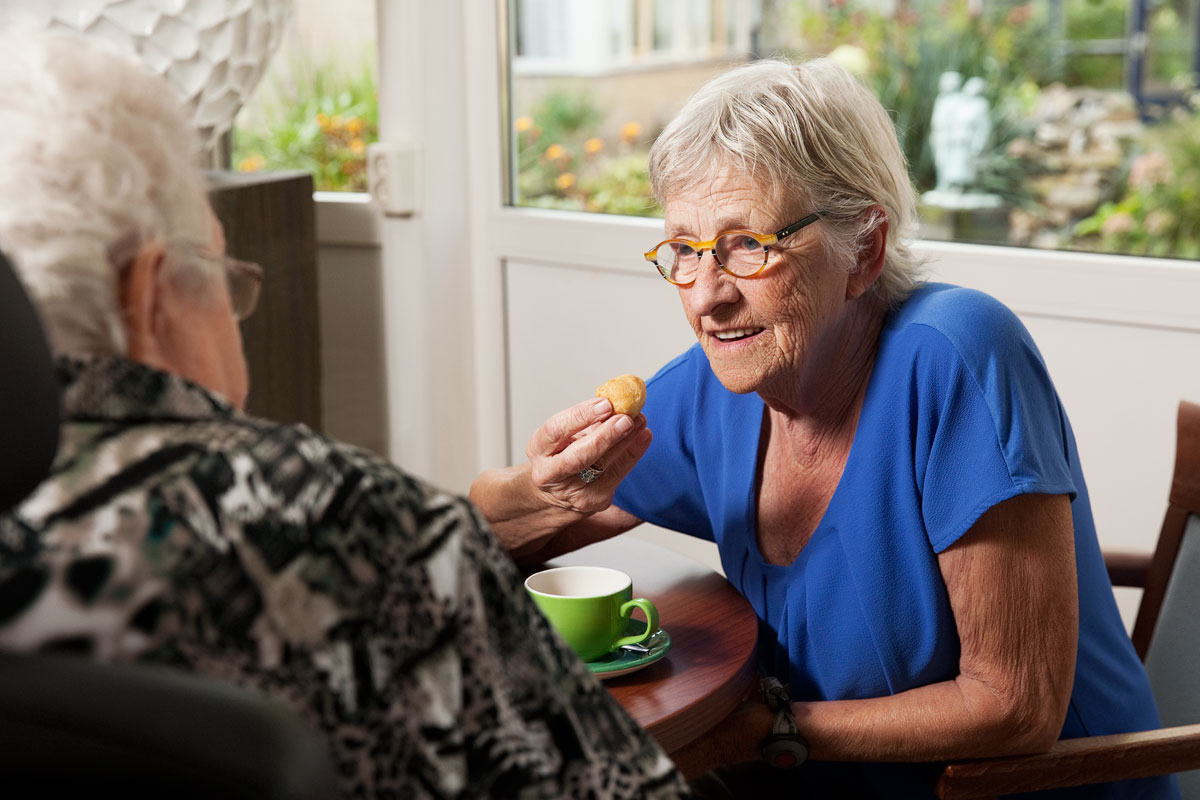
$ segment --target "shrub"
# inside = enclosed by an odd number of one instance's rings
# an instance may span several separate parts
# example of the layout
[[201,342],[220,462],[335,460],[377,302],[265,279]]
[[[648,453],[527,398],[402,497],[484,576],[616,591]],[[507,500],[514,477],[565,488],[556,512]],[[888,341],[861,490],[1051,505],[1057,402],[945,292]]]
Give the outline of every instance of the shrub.
[[302,56],[293,60],[285,74],[277,73],[268,88],[268,96],[253,108],[247,108],[239,118],[234,133],[233,167],[241,171],[255,171],[265,169],[302,169],[312,172],[316,190],[366,191],[366,146],[378,138],[378,107],[373,54],[367,54],[357,70],[348,71],[330,62],[316,63]]
[[650,196],[647,163],[648,147],[638,123],[626,122],[611,142],[593,135],[605,116],[586,91],[557,90],[546,95],[530,112],[514,121],[517,155],[517,200],[519,204],[536,207],[641,216],[662,215]]
[[1200,103],[1193,103],[1193,110],[1176,109],[1167,121],[1149,130],[1142,151],[1131,160],[1123,193],[1118,199],[1104,204],[1092,215],[1076,225],[1074,231],[1078,238],[1072,245],[1110,252],[1195,259],[1200,258],[1200,138],[1195,135],[1200,126]]
[[931,112],[941,74],[948,71],[985,79],[993,118],[993,137],[986,151],[1001,154],[985,163],[979,186],[1017,202],[1026,195],[1017,171],[1003,159],[1006,144],[1020,132],[1010,112],[1030,85],[1043,85],[1057,77],[1048,20],[1043,5],[1030,2],[1012,6],[987,5],[982,13],[973,13],[965,0],[923,0],[899,7],[894,16],[851,1],[835,3],[817,12],[808,3],[793,3],[785,10],[781,30],[797,32],[792,38],[780,38],[777,45],[788,57],[803,58],[815,53],[844,53],[847,45],[858,48],[865,56],[865,72],[859,76],[873,89],[893,119],[917,189],[930,190],[937,181],[929,142]]

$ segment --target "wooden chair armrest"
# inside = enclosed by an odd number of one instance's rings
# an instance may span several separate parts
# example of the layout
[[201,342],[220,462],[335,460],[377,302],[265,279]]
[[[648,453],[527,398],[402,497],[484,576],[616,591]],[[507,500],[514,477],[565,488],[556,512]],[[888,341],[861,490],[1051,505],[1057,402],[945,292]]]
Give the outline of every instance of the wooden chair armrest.
[[1145,588],[1152,558],[1152,554],[1148,552],[1132,551],[1107,550],[1102,553],[1111,582],[1115,586],[1136,587]]
[[937,783],[936,794],[943,800],[963,800],[996,797],[1000,795],[1147,777],[1200,768],[1200,724],[1133,733],[1060,740],[1046,753],[1032,755],[957,762],[947,765]]

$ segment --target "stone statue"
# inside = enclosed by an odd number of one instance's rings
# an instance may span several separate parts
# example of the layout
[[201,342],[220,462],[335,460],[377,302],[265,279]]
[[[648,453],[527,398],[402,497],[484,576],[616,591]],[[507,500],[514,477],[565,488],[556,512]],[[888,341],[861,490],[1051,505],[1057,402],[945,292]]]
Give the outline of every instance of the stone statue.
[[951,162],[954,147],[950,139],[958,106],[961,96],[960,92],[962,81],[961,74],[948,70],[940,76],[938,93],[934,101],[931,116],[930,142],[937,176],[937,189],[944,190],[949,188],[947,177],[955,169]]
[[991,208],[1000,205],[1000,199],[993,195],[971,191],[979,176],[979,160],[990,139],[992,129],[989,104],[984,94],[986,83],[982,78],[973,77],[963,82],[958,72],[945,72],[939,79],[939,91],[932,110],[930,139],[936,173],[936,188],[924,196],[925,203],[953,208]]

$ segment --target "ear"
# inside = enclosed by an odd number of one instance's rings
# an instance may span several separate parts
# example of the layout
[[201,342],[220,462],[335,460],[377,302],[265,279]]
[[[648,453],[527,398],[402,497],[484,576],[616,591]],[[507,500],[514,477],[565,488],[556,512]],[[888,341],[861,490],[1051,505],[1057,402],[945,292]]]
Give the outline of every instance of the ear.
[[122,274],[119,287],[119,299],[126,336],[128,358],[152,366],[159,366],[162,362],[162,353],[156,323],[159,307],[159,277],[165,257],[165,249],[161,242],[148,242],[140,247],[133,260]]
[[861,244],[857,255],[858,261],[855,270],[851,273],[847,287],[847,299],[855,299],[863,294],[874,285],[882,271],[885,260],[889,221],[886,212],[882,206],[874,204],[865,211],[863,215],[875,215],[879,220],[876,226]]

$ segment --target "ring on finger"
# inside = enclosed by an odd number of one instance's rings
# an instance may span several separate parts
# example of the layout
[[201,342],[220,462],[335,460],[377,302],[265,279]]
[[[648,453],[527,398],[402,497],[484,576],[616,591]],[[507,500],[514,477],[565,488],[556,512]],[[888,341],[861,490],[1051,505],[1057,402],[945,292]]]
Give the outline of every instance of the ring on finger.
[[605,468],[594,465],[592,465],[580,471],[578,475],[581,481],[586,484],[589,484],[595,481],[605,470]]

